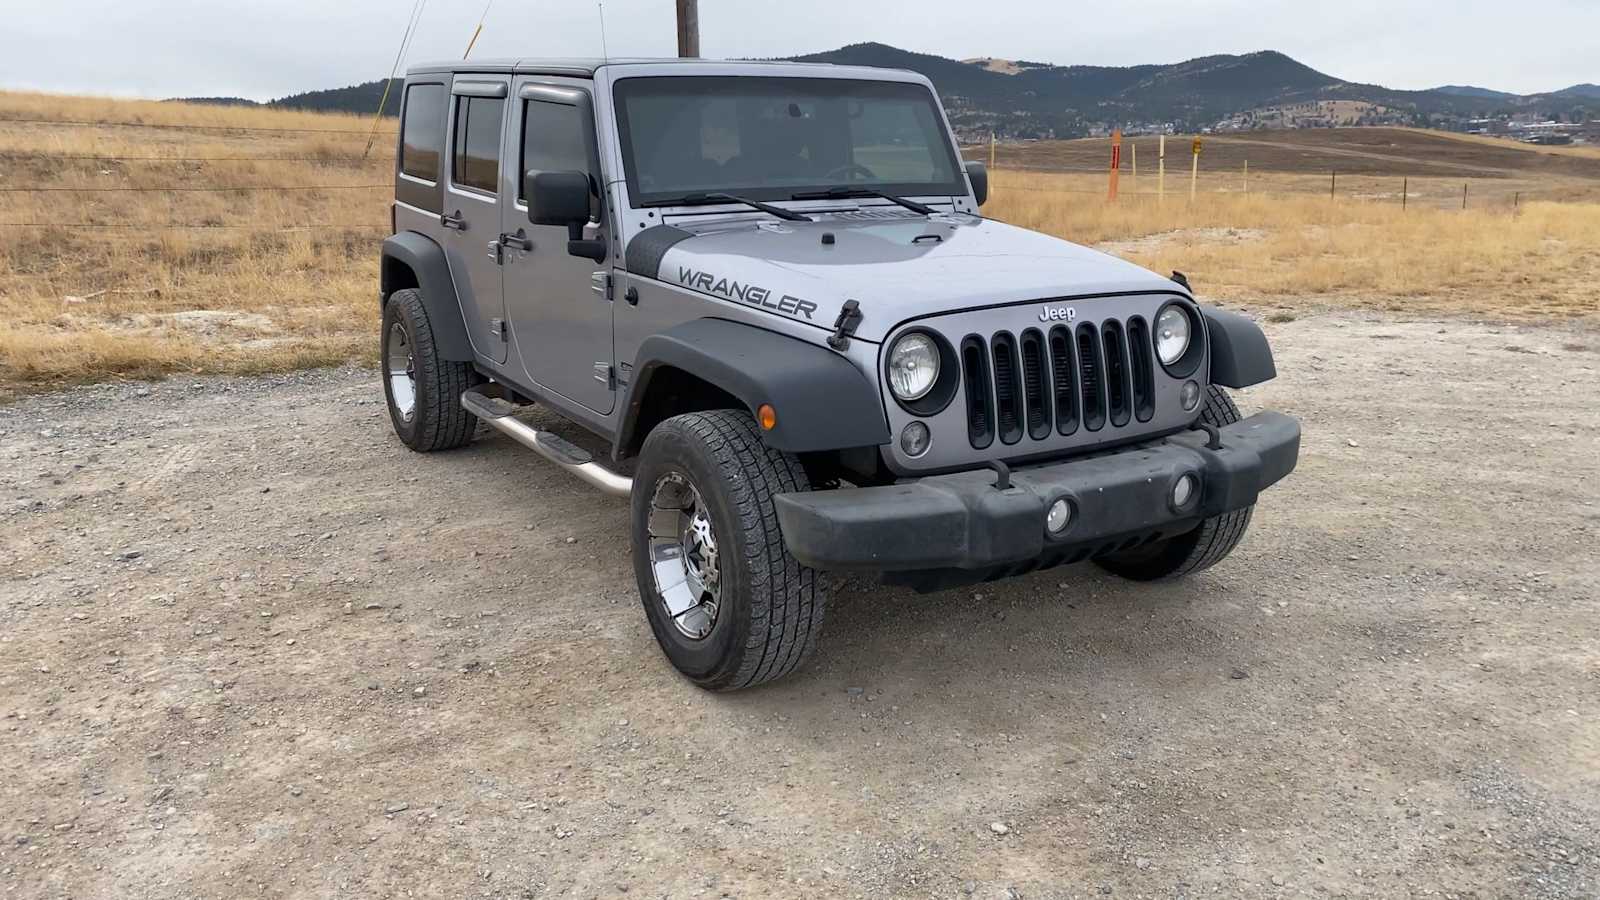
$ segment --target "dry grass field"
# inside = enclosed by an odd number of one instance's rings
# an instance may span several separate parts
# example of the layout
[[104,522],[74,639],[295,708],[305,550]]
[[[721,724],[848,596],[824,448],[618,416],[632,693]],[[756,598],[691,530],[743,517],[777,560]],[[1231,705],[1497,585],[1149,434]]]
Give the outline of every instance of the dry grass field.
[[[0,351],[0,388],[185,372],[252,372],[328,364],[370,355],[376,326],[377,247],[387,231],[393,131],[381,132],[367,160],[360,159],[372,120],[348,116],[0,93]],[[117,122],[159,126],[43,124],[39,122]]]
[[[353,116],[0,92],[0,396],[51,385],[167,374],[277,371],[373,357],[377,247],[387,231],[393,122],[387,122],[365,159],[370,120]],[[1184,270],[1206,296],[1272,307],[1347,306],[1531,320],[1600,317],[1600,157],[1585,151],[1526,147],[1393,129],[1347,129],[1207,139],[1198,198],[1187,202],[1187,157],[1169,167],[1165,202],[1156,200],[1155,139],[1139,138],[1141,170],[1135,179],[1127,152],[1120,203],[1105,203],[1105,175],[1066,170],[1098,169],[1108,153],[1105,140],[1003,145],[986,214],[1103,248],[1160,271]],[[1327,197],[1329,164],[1342,166],[1336,200]],[[1169,153],[1187,152],[1187,139],[1168,141]],[[1401,179],[1407,179],[1408,209],[1400,208]],[[1460,210],[1462,185],[1469,187],[1469,209]],[[1241,163],[1252,161],[1247,195]]]

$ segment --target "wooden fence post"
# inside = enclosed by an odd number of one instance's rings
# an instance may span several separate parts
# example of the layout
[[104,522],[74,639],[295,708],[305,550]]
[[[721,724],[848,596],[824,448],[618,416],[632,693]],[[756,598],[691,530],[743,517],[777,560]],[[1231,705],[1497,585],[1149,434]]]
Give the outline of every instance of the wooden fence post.
[[1158,204],[1164,203],[1165,154],[1165,135],[1164,133],[1159,136],[1158,143]]
[[1249,169],[1248,160],[1246,159],[1243,164],[1243,192],[1248,194],[1248,187]]
[[1406,209],[1408,200],[1408,177],[1403,178],[1402,201],[1402,207],[1403,211]]
[[1330,187],[1330,199],[1334,199],[1336,192],[1336,186],[1337,172],[1335,170],[1331,172]]
[[1198,174],[1198,164],[1200,156],[1200,140],[1197,136],[1194,140],[1192,148],[1192,167],[1191,178],[1190,203],[1192,205],[1196,198]]
[[1468,183],[1463,183],[1463,190],[1462,209],[1464,210],[1468,208]]

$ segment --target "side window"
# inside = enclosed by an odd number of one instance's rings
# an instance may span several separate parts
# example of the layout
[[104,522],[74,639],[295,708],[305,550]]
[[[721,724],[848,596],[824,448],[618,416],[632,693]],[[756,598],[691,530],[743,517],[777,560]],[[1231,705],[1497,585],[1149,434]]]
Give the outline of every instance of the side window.
[[437,181],[444,142],[444,116],[445,90],[442,84],[425,84],[408,85],[405,96],[402,131],[401,170],[403,174],[431,182]]
[[523,176],[529,171],[580,171],[591,175],[591,218],[598,220],[600,212],[598,198],[594,193],[595,175],[590,170],[590,162],[583,118],[577,107],[558,103],[530,100],[524,102],[523,130],[517,196],[523,201]]
[[491,193],[498,190],[499,157],[505,100],[501,98],[463,96],[458,98],[453,144],[452,180],[457,185]]

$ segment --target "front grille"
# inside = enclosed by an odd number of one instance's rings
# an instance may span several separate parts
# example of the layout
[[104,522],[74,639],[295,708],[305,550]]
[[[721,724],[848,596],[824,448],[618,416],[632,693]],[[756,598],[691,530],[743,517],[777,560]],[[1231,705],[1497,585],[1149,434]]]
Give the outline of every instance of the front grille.
[[975,450],[989,447],[997,436],[1004,445],[1016,445],[1026,438],[1041,442],[1053,434],[1070,435],[1082,429],[1093,433],[1151,421],[1155,411],[1155,368],[1149,326],[1143,317],[1133,316],[1125,320],[1107,319],[1097,324],[1057,325],[1044,332],[1029,327],[1018,335],[1002,331],[989,336],[969,335],[960,344],[970,443]]

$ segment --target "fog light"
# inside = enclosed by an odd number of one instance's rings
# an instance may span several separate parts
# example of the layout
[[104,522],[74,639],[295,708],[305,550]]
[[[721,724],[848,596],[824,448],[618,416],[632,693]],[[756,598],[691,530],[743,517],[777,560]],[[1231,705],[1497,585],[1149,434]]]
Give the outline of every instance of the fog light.
[[1192,411],[1197,407],[1200,397],[1200,389],[1198,384],[1194,381],[1188,381],[1182,387],[1180,393],[1180,398],[1184,411]]
[[904,453],[911,458],[919,457],[928,451],[931,441],[931,434],[925,423],[918,421],[913,421],[904,428],[900,436],[900,445]]
[[1174,486],[1172,493],[1172,500],[1174,507],[1183,508],[1193,496],[1197,487],[1196,477],[1191,474],[1184,474]]
[[1047,512],[1046,522],[1047,530],[1052,534],[1058,534],[1065,530],[1071,522],[1072,512],[1070,501],[1063,499],[1057,499],[1052,503]]

